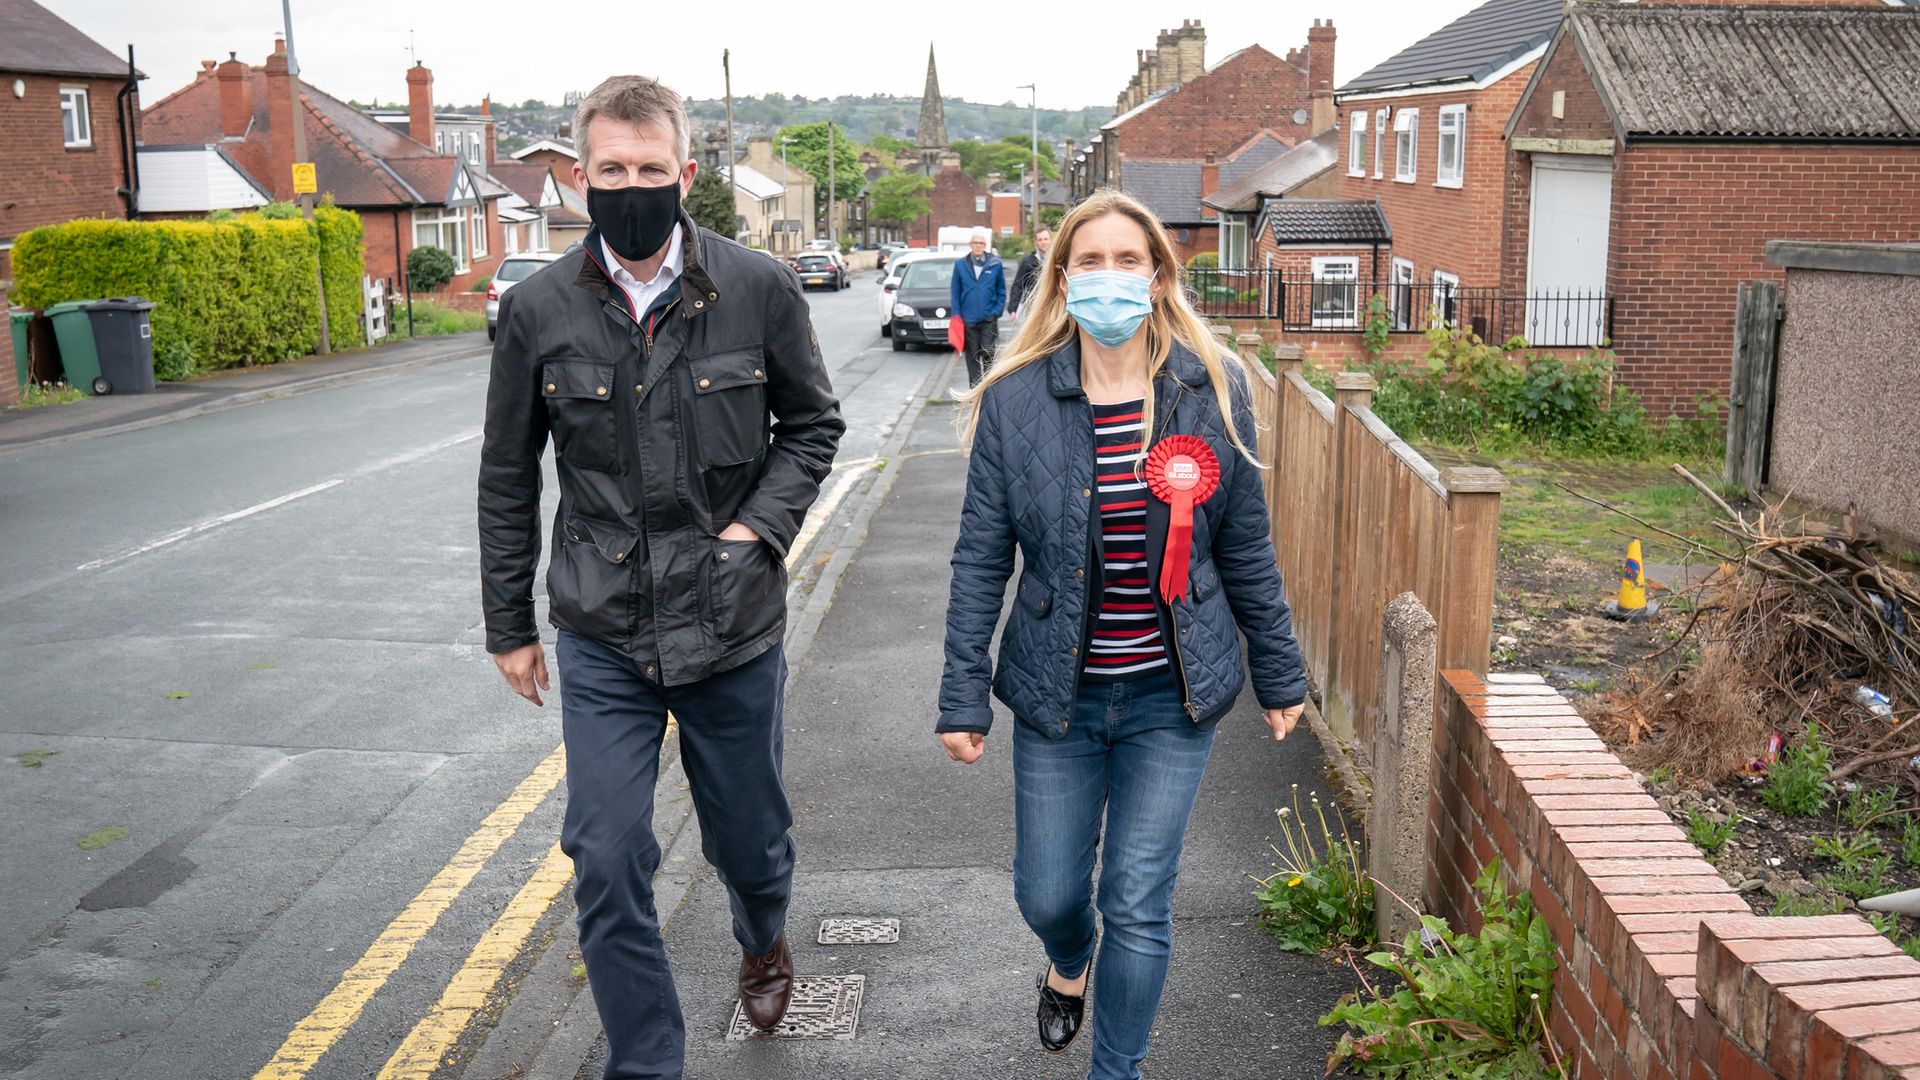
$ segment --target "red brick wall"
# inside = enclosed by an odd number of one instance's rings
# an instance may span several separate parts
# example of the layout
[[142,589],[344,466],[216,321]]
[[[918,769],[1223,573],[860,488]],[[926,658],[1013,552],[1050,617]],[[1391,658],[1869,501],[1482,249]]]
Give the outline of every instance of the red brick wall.
[[[116,193],[124,181],[120,153],[122,134],[116,118],[116,97],[124,82],[117,79],[75,79],[7,73],[6,106],[0,110],[0,239],[7,242],[35,227],[89,217],[125,218],[127,204]],[[90,148],[65,148],[59,95],[62,86],[83,86],[87,89],[92,142]],[[0,251],[0,279],[11,278],[10,251]],[[10,87],[16,77],[26,84],[24,97],[13,99]]]
[[1223,160],[1258,131],[1268,128],[1291,144],[1311,136],[1310,125],[1294,123],[1295,110],[1310,109],[1308,72],[1255,45],[1192,80],[1145,112],[1105,133],[1103,148],[1129,157],[1201,161],[1210,150]]
[[[911,243],[925,245],[937,244],[939,228],[948,226],[991,227],[991,196],[985,187],[966,174],[956,165],[941,169],[934,177],[935,186],[928,196],[931,214],[920,218],[908,232],[907,240]],[[990,207],[986,210],[976,210],[978,198],[986,198]]]
[[[1508,165],[1503,129],[1535,66],[1531,63],[1481,91],[1470,90],[1377,101],[1344,100],[1338,105],[1343,134],[1337,167],[1340,198],[1379,199],[1392,229],[1396,254],[1414,262],[1416,281],[1430,282],[1436,269],[1459,276],[1462,288],[1499,284],[1505,175]],[[1376,140],[1377,109],[1419,109],[1416,180],[1409,184],[1394,180],[1393,115],[1389,116],[1382,178],[1374,179],[1372,157]],[[1466,104],[1464,177],[1460,188],[1437,187],[1439,111],[1443,105]],[[1362,108],[1368,112],[1366,177],[1348,176],[1351,115]]]
[[1867,1080],[1910,1075],[1920,1060],[1920,965],[1857,917],[1779,918],[1756,916],[1559,694],[1527,676],[1495,676],[1491,682],[1457,671],[1443,673],[1441,710],[1434,736],[1426,892],[1433,912],[1464,928],[1479,925],[1472,882],[1497,855],[1509,889],[1528,891],[1559,952],[1548,1033],[1570,1076],[1662,1080]]

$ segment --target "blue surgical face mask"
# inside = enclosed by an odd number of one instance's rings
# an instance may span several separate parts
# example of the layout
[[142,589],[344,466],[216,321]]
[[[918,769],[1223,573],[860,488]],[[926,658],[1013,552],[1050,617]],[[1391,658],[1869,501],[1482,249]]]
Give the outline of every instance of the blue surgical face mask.
[[1152,310],[1150,289],[1152,278],[1122,271],[1088,271],[1067,276],[1067,311],[1084,330],[1105,348],[1117,348],[1130,341]]

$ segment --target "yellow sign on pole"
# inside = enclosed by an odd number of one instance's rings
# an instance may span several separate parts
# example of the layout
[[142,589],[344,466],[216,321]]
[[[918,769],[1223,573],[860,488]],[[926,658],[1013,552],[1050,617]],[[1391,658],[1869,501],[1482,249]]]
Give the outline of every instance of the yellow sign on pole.
[[292,165],[293,188],[295,195],[314,194],[317,190],[316,168],[312,162],[297,162]]

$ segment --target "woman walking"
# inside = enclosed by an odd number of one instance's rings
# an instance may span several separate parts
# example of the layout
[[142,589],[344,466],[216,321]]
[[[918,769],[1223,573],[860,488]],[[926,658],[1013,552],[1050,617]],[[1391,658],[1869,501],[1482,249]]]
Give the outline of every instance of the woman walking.
[[[1250,676],[1274,739],[1284,739],[1301,715],[1307,687],[1271,542],[1260,471],[1249,450],[1256,430],[1242,362],[1221,350],[1182,296],[1173,246],[1154,216],[1125,194],[1103,190],[1079,205],[1061,223],[1017,337],[963,405],[972,454],[953,571],[937,732],[949,756],[965,764],[980,759],[991,724],[990,689],[1017,717],[1011,734],[1016,795],[1015,899],[1048,959],[1038,984],[1037,1032],[1045,1050],[1064,1051],[1081,1028],[1091,974],[1098,974],[1090,1080],[1136,1080],[1170,963],[1171,901],[1183,840],[1217,724]],[[1023,570],[994,671],[988,655],[1018,548]],[[1097,853],[1102,859],[1097,904],[1092,880]]]

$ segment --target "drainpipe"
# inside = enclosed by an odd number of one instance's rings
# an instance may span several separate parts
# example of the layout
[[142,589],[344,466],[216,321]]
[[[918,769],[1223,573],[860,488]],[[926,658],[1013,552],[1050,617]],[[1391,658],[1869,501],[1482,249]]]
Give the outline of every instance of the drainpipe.
[[120,193],[126,204],[126,218],[131,220],[138,214],[138,200],[137,145],[134,141],[134,128],[137,118],[128,100],[137,90],[137,76],[134,60],[134,51],[131,43],[128,47],[128,75],[125,83],[116,96],[116,120],[120,127],[119,145],[123,175],[123,186]]

